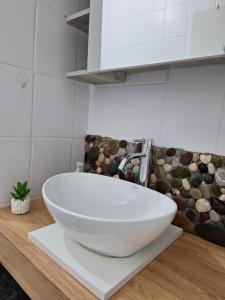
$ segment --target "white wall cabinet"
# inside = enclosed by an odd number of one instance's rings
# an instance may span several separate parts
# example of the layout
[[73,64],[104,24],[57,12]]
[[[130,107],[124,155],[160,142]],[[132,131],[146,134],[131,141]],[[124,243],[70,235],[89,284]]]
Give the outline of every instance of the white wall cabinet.
[[67,77],[95,84],[111,83],[122,82],[126,80],[126,74],[148,70],[161,69],[176,67],[181,67],[190,65],[224,63],[225,61],[225,8],[224,3],[217,0],[137,0],[90,0],[90,8],[77,13],[67,18],[67,23],[89,34],[88,41],[88,45],[87,70],[80,70],[67,73]]

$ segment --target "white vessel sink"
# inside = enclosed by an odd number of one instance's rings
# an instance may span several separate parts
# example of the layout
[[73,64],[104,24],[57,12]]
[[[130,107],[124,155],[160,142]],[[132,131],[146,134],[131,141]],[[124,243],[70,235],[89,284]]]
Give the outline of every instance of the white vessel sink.
[[94,251],[106,255],[118,257],[123,257],[131,255],[155,240],[165,231],[172,221],[176,213],[177,207],[174,201],[167,197],[159,193],[135,184],[109,177],[85,173],[65,173],[53,177],[47,180],[44,185],[42,190],[45,203],[49,211],[55,220],[64,230],[68,235],[81,244]]

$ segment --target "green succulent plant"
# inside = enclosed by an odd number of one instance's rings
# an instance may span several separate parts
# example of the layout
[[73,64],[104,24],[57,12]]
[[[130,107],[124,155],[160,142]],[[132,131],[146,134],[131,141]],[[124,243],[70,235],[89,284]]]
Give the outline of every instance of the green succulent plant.
[[27,196],[30,192],[31,190],[28,186],[27,180],[26,182],[17,182],[16,186],[13,187],[14,191],[12,192],[11,193],[12,197],[16,200],[24,201]]

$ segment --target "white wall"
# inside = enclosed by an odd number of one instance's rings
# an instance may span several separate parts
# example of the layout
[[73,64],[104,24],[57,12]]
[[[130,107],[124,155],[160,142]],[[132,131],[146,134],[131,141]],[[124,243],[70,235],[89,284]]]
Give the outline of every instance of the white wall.
[[165,146],[183,147],[189,150],[211,152],[225,155],[225,65],[220,65],[216,66],[207,66],[192,68],[167,71],[160,71],[149,73],[136,74],[128,77],[127,83],[120,85],[110,86],[92,87],[91,94],[88,132],[92,134],[99,134],[116,138],[127,138],[129,139],[147,137],[154,137],[156,145]]
[[[149,64],[157,62],[179,60],[190,57],[193,17],[196,12],[215,9],[218,4],[225,5],[224,0],[131,0],[103,0],[102,43],[102,52],[101,69],[107,69],[140,65]],[[222,44],[218,51],[220,53],[214,52],[213,54],[223,54],[223,49]],[[206,49],[204,55],[208,55],[212,54]]]
[[[80,64],[85,64],[79,54],[82,50],[82,43],[76,30],[66,25],[64,16],[78,10],[87,1],[81,0],[80,5],[78,0],[0,0],[0,136],[0,207],[8,203],[11,186],[18,180],[29,180],[32,188],[32,197],[40,196],[42,183],[46,178],[54,174],[74,169],[75,162],[82,159],[83,153],[83,138],[86,133],[88,116],[89,94],[89,87],[69,80],[64,79],[64,73],[75,69],[77,58]],[[23,88],[18,81],[27,81],[27,85]]]

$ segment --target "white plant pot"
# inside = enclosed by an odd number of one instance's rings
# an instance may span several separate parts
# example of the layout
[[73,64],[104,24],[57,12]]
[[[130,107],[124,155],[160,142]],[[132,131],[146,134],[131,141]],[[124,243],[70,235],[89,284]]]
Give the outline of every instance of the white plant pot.
[[30,198],[27,198],[23,201],[19,200],[15,200],[13,197],[11,200],[11,212],[14,214],[18,215],[22,214],[26,214],[29,211],[30,207]]

